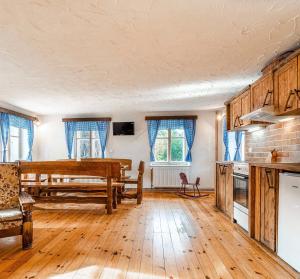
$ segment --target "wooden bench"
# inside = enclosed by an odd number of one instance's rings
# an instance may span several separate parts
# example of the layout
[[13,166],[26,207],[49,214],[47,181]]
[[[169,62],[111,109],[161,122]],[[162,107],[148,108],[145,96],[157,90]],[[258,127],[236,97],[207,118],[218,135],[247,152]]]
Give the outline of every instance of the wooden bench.
[[121,165],[121,170],[122,176],[125,176],[125,172],[127,171],[131,171],[132,169],[132,161],[131,159],[115,158],[82,158],[81,161],[90,161],[107,162],[119,162]]
[[123,168],[121,169],[122,173],[122,175],[119,180],[119,182],[121,182],[125,184],[136,185],[136,191],[132,191],[132,189],[128,190],[125,189],[125,187],[121,188],[117,188],[118,196],[118,203],[121,203],[121,199],[135,199],[137,200],[137,204],[141,204],[143,196],[143,177],[144,173],[145,165],[144,161],[140,161],[138,169],[138,176],[135,178],[131,178],[130,176],[126,176],[125,173],[126,170],[131,171],[132,169],[132,160],[130,159],[107,158],[102,159],[100,158],[84,158],[86,159],[81,159],[82,161],[97,162],[101,161],[106,162],[119,162]]
[[32,174],[41,175],[45,174],[50,175],[75,175],[104,177],[106,181],[105,182],[91,183],[62,182],[56,183],[50,181],[40,182],[22,182],[22,187],[27,188],[38,188],[50,193],[53,192],[66,192],[70,193],[83,192],[105,193],[105,196],[82,197],[74,196],[41,196],[35,197],[36,201],[50,202],[59,203],[57,202],[86,203],[95,203],[106,204],[107,212],[110,215],[114,206],[116,209],[116,203],[117,187],[123,187],[121,183],[116,183],[112,181],[119,181],[121,176],[121,166],[119,162],[115,162],[109,161],[105,162],[101,161],[45,161],[43,162],[21,162],[19,163],[21,174]]

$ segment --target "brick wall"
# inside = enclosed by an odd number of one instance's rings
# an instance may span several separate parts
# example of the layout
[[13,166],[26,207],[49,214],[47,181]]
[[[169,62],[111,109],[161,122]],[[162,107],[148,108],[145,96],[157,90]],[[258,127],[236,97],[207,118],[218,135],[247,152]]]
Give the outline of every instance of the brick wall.
[[250,161],[261,162],[265,162],[268,156],[270,150],[275,149],[278,151],[278,162],[300,162],[300,119],[295,119],[287,122],[275,124],[269,126],[265,129],[246,134],[245,149],[246,155],[246,160]]

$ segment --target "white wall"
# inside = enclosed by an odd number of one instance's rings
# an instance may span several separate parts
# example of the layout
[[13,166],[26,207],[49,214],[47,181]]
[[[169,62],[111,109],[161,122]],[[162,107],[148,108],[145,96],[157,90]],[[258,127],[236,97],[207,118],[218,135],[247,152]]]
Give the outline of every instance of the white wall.
[[[149,147],[148,141],[147,128],[145,117],[147,115],[178,115],[178,112],[174,113],[170,112],[166,113],[125,113],[115,114],[111,116],[113,121],[135,121],[135,136],[112,136],[112,130],[111,128],[107,149],[107,157],[129,158],[133,160],[133,169],[137,169],[138,164],[141,159],[146,162],[145,182],[145,187],[150,187]],[[193,162],[191,168],[191,173],[193,180],[197,176],[201,176],[201,186],[204,188],[213,188],[215,184],[215,176],[214,172],[215,166],[215,111],[201,111],[199,112],[193,112],[181,113],[182,115],[187,114],[197,114],[198,116],[195,139],[192,151]],[[35,140],[34,160],[55,160],[67,157],[67,150],[65,141],[64,126],[62,122],[63,116],[45,116],[40,118],[42,124],[37,129]]]

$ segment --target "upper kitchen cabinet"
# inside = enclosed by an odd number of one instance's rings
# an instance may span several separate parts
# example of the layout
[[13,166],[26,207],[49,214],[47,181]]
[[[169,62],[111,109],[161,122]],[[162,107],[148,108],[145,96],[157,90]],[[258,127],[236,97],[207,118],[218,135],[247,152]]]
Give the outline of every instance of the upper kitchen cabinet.
[[291,115],[300,113],[300,92],[299,88],[300,74],[300,56],[295,57],[277,70],[275,71],[274,76],[274,86],[275,94],[278,98],[277,102],[278,108],[278,115]]
[[[251,94],[250,89],[248,89],[240,96],[241,110],[241,116],[247,115],[247,114],[251,112]],[[241,126],[250,125],[251,123],[251,121],[249,120],[241,120],[239,119]]]
[[254,83],[252,84],[251,89],[251,111],[254,111],[264,107],[270,106],[274,105],[273,83],[273,73],[271,72],[263,76]]
[[230,114],[229,115],[231,125],[229,130],[247,130],[251,128],[252,127],[260,125],[264,125],[266,124],[258,121],[254,121],[250,119],[243,119],[244,116],[248,115],[251,111],[251,90],[249,85],[247,88],[243,90],[241,94],[235,98],[230,102],[230,105],[227,104],[227,108],[229,107],[230,109],[226,112]]
[[230,117],[231,125],[230,129],[232,130],[237,128],[241,126],[240,119],[242,110],[241,109],[241,99],[240,97],[236,97],[230,104]]

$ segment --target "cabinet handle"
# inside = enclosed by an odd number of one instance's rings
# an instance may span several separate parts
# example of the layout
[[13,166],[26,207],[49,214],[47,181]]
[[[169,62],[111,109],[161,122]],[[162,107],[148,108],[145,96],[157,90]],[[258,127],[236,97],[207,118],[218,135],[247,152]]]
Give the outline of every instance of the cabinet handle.
[[292,90],[290,90],[289,95],[286,101],[285,108],[284,106],[284,111],[286,111],[288,109],[292,108],[292,105],[290,104],[290,100],[292,96],[295,96],[300,102],[300,98],[299,94],[300,90],[296,89]]
[[[271,105],[271,103],[272,99],[271,99],[273,94],[273,90],[268,90],[265,96],[263,104],[263,107]],[[270,96],[269,100],[267,103],[268,96]]]
[[226,174],[227,165],[219,165],[220,173],[222,175]]
[[244,123],[243,120],[240,119],[240,116],[238,116],[239,127],[240,125],[241,127]]
[[238,119],[238,116],[236,116],[234,123],[234,128],[237,128],[238,126],[236,123]]
[[269,189],[274,189],[274,183],[272,173],[273,172],[269,169],[265,169],[266,177],[267,177],[267,181]]

